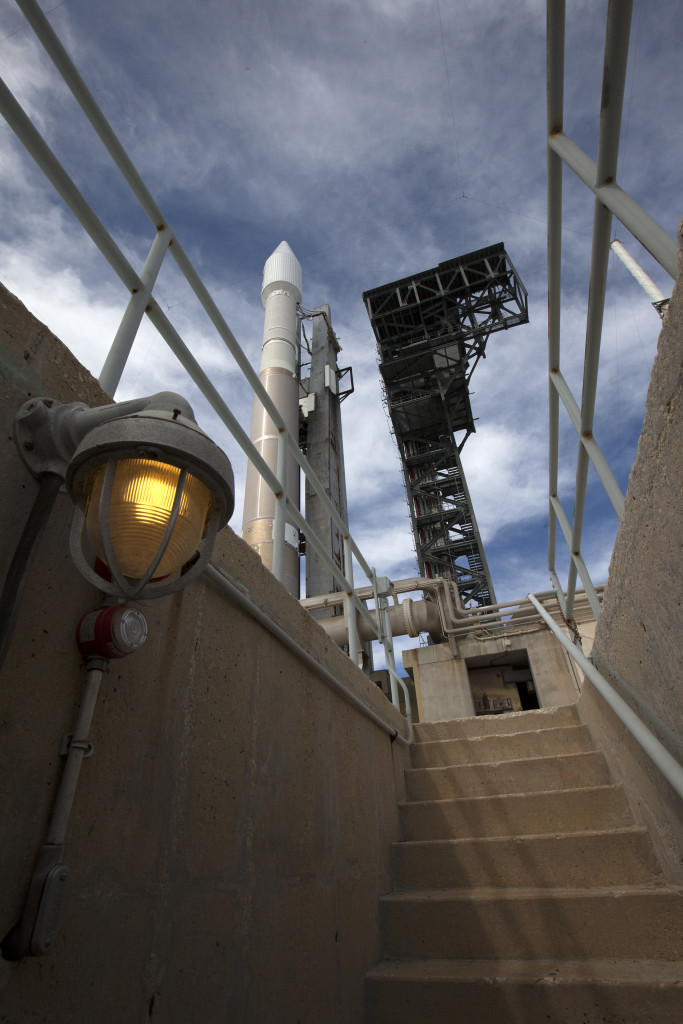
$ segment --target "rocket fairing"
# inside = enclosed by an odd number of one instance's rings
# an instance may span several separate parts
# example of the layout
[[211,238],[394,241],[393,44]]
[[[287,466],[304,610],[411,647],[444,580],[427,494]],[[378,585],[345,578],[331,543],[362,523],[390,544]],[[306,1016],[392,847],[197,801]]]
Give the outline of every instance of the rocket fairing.
[[[297,327],[297,304],[301,301],[302,272],[300,264],[286,241],[282,241],[264,265],[261,299],[265,310],[264,329],[259,379],[293,436],[297,438],[299,427],[299,343]],[[275,498],[270,488],[250,462],[247,469],[242,530],[243,539],[259,554],[264,565],[273,569],[273,526],[275,511]],[[250,439],[273,472],[277,471],[278,430],[255,395],[253,404]],[[284,584],[292,595],[299,597],[298,528],[287,518],[285,527]],[[287,453],[286,493],[293,506],[299,508],[299,467],[294,457]]]

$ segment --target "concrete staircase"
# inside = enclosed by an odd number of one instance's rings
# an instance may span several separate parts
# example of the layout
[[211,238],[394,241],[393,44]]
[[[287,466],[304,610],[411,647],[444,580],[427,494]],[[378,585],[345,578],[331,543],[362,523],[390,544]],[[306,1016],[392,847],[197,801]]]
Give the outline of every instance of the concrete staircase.
[[406,782],[409,801],[400,807],[404,840],[393,847],[394,891],[380,901],[386,959],[368,973],[368,1024],[636,1024],[682,1024],[683,1012],[683,891],[666,883],[653,853],[648,835],[634,823],[621,787],[612,782],[605,760],[571,707],[418,725]]

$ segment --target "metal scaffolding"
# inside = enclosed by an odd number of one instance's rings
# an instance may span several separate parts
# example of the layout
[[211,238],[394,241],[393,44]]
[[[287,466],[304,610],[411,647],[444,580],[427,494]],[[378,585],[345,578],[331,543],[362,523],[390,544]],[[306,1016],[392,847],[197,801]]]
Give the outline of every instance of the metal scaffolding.
[[[299,442],[309,464],[344,523],[348,524],[348,516],[341,413],[341,403],[353,390],[353,375],[350,367],[338,368],[337,359],[341,347],[333,330],[330,307],[324,304],[311,311],[300,309],[304,345],[307,350],[308,375],[300,379],[300,417]],[[343,537],[337,525],[332,521],[314,488],[305,480],[305,509],[306,521],[324,545],[328,555],[341,571],[344,565]],[[340,586],[313,547],[306,545],[304,537],[303,550],[306,555],[306,598],[340,591]],[[322,618],[341,613],[341,608],[335,606],[314,611],[313,617]],[[311,338],[309,343],[304,325],[307,320],[311,323]]]
[[460,459],[463,444],[475,429],[469,397],[469,381],[491,333],[528,322],[527,293],[501,242],[497,244],[441,263],[437,267],[365,292],[363,298],[378,345],[380,367],[388,410],[401,458],[420,572],[424,576],[454,580],[463,603],[478,606],[496,603],[493,587]]

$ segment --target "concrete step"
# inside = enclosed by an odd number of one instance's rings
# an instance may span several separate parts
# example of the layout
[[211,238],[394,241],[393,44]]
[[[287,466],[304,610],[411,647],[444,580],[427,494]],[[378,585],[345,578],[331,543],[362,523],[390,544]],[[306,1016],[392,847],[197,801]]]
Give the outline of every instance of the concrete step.
[[526,731],[533,731],[543,728],[551,728],[581,724],[574,705],[530,711],[513,712],[497,715],[470,717],[444,721],[420,723],[415,726],[415,743],[460,738],[466,738]]
[[506,891],[487,889],[427,891],[387,895],[380,900],[385,952],[390,959],[435,958],[526,960],[549,959],[575,960],[596,959],[671,961],[683,959],[683,892],[679,887],[631,887],[618,889],[514,889]]
[[397,843],[392,845],[392,864],[395,890],[481,887],[594,888],[609,886],[649,885],[663,880],[646,829],[631,827],[610,831],[573,833],[565,835],[551,835],[421,841]]
[[586,726],[582,725],[556,727],[516,733],[422,742],[413,746],[411,753],[411,764],[413,768],[484,763],[495,761],[583,752],[594,750],[595,746]]
[[490,1024],[497,1021],[509,1024],[681,1024],[683,964],[642,961],[585,960],[575,961],[525,960],[431,960],[387,961],[374,968],[367,976],[368,1024],[414,1024],[419,1021],[434,1024]]
[[418,801],[447,799],[461,797],[486,796],[519,793],[535,793],[567,788],[571,789],[605,785],[612,782],[603,755],[596,751],[551,757],[528,758],[484,764],[409,769],[405,771],[407,799]]
[[528,794],[517,794],[402,803],[399,808],[403,840],[467,838],[512,835],[535,835],[557,832],[563,833],[616,828],[631,824],[632,818],[622,787],[610,785]]

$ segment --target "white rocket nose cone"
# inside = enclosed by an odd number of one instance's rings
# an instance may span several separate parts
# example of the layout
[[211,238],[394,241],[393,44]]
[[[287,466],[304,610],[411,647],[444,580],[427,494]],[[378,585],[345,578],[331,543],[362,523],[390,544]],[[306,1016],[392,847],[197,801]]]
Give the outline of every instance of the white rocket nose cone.
[[293,251],[287,242],[284,239],[276,249],[272,255],[274,255],[277,253],[286,253],[294,256]]
[[301,266],[288,243],[284,239],[267,260],[264,267],[262,285],[262,301],[265,306],[268,295],[277,288],[284,288],[292,293],[297,302],[301,301],[302,287],[302,271]]

